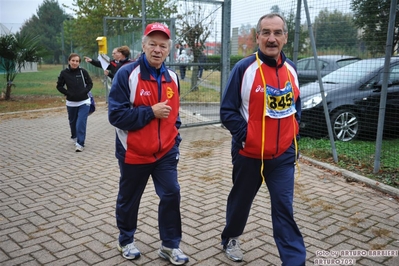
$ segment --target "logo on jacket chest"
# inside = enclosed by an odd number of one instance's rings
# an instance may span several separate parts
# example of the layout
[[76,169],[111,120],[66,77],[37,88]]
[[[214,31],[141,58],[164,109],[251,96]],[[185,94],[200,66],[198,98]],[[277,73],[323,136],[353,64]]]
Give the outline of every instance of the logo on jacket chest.
[[255,89],[255,91],[256,93],[261,92],[261,93],[264,92],[264,88],[260,85],[258,85]]
[[151,91],[146,91],[148,90],[141,89],[140,94],[140,96],[147,96],[147,97],[151,96]]
[[168,86],[166,91],[167,95],[167,98],[170,99],[173,97],[174,93],[173,89],[169,87]]
[[[166,95],[168,99],[171,99],[174,95],[175,94],[172,88],[168,87],[167,87],[166,91]],[[140,91],[140,96],[149,97],[152,95],[152,92],[148,90],[142,89]]]

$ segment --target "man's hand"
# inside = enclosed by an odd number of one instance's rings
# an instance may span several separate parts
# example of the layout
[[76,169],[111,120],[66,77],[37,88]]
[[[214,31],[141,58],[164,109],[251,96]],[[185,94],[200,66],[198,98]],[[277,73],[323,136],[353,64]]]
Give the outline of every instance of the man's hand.
[[84,56],[85,61],[87,62],[91,62],[92,60],[92,59],[86,56]]
[[169,114],[172,109],[171,107],[167,105],[168,100],[166,100],[166,101],[158,103],[152,106],[152,109],[154,113],[155,117],[159,119],[168,118]]

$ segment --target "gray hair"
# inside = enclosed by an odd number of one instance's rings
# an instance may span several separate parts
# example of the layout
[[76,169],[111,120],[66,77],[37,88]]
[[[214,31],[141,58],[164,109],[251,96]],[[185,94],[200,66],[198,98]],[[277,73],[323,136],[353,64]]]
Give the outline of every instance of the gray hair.
[[[142,44],[143,44],[147,42],[149,37],[148,35],[143,35],[142,40]],[[173,42],[170,38],[169,40],[169,47],[171,48],[173,44]]]
[[284,17],[278,13],[271,13],[264,15],[259,19],[257,24],[256,31],[258,34],[261,30],[261,21],[266,18],[270,18],[279,17],[283,22],[283,27],[284,33],[287,33],[288,31],[287,25],[286,21]]

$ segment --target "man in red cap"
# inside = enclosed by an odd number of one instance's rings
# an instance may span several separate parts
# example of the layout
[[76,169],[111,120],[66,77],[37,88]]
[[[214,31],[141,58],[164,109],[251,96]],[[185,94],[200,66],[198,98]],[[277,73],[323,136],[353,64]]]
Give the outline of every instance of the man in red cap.
[[135,62],[122,66],[115,75],[109,96],[108,113],[109,121],[116,129],[116,156],[118,160],[120,171],[119,190],[116,205],[116,219],[119,232],[119,239],[117,246],[123,257],[131,260],[139,257],[140,253],[134,242],[134,237],[137,227],[137,220],[140,201],[150,175],[154,184],[156,193],[160,199],[158,210],[158,221],[161,243],[158,253],[161,258],[169,260],[173,265],[182,265],[189,261],[188,257],[178,248],[182,237],[180,206],[180,187],[178,181],[177,164],[179,160],[179,145],[182,140],[178,131],[181,124],[179,113],[180,102],[179,97],[180,90],[177,73],[165,67],[164,61],[169,54],[172,46],[169,29],[164,24],[158,23],[147,24],[142,40],[142,55]]

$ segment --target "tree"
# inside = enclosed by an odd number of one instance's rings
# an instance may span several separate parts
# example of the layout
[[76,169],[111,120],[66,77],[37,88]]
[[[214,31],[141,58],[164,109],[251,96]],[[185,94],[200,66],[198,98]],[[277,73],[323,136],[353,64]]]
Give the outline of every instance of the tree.
[[11,97],[11,93],[12,87],[15,87],[14,80],[17,75],[25,65],[31,62],[38,62],[42,53],[39,44],[40,40],[39,36],[32,37],[18,33],[12,34],[4,35],[0,36],[0,64],[5,71],[6,87],[5,96],[5,100],[9,100]]
[[62,53],[61,48],[61,35],[63,22],[70,17],[62,10],[60,4],[55,0],[44,0],[42,4],[38,7],[37,11],[37,15],[34,15],[29,19],[25,22],[21,28],[21,34],[30,34],[40,36],[40,43],[43,47],[48,53],[44,58],[45,63],[60,63],[59,58]]
[[[90,54],[97,52],[97,48],[96,37],[104,35],[104,17],[133,18],[137,19],[142,18],[142,1],[132,0],[74,0],[74,7],[68,7],[76,13],[75,19],[66,25],[66,31],[71,31],[73,35],[73,43],[81,48],[82,52]],[[165,0],[146,0],[145,15],[146,19],[154,18],[167,20],[172,17],[177,11],[173,1]],[[107,20],[107,36],[117,36],[127,33],[142,32],[142,22],[133,20]]]
[[315,17],[313,29],[313,33],[315,37],[316,47],[322,49],[330,49],[339,48],[339,50],[346,51],[357,48],[357,29],[354,25],[352,21],[352,14],[344,14],[337,10],[330,12],[326,9],[324,9]]
[[[211,12],[207,10],[207,6],[198,2],[194,2],[189,5],[181,6],[183,12],[177,16],[177,30],[179,37],[181,41],[186,43],[191,50],[193,58],[193,62],[198,62],[199,58],[205,49],[205,43],[210,35],[214,22],[216,15]],[[198,67],[194,67],[191,79],[192,88],[196,89],[198,69]]]
[[[385,54],[386,41],[389,21],[390,5],[391,1],[381,0],[352,0],[351,4],[351,8],[354,13],[353,20],[355,25],[362,30],[361,40],[363,41],[367,49],[373,56]],[[399,26],[399,9],[396,7],[396,16],[394,36],[392,48],[392,55],[397,47],[399,39],[399,34],[398,30]]]
[[245,56],[256,51],[257,47],[256,40],[256,31],[255,27],[250,25],[251,24],[245,24],[247,25],[243,25],[239,28],[238,39],[238,46],[240,51],[241,49],[241,54]]
[[[290,10],[288,14],[281,10],[278,5],[273,5],[271,8],[271,12],[280,14],[285,18],[287,26],[288,32],[288,39],[284,49],[283,49],[288,58],[293,58],[294,48],[295,26],[296,21],[295,20],[296,16],[293,10]],[[307,35],[304,30],[300,26],[299,33],[299,46],[298,44],[299,53],[303,52],[306,49],[305,42]]]

